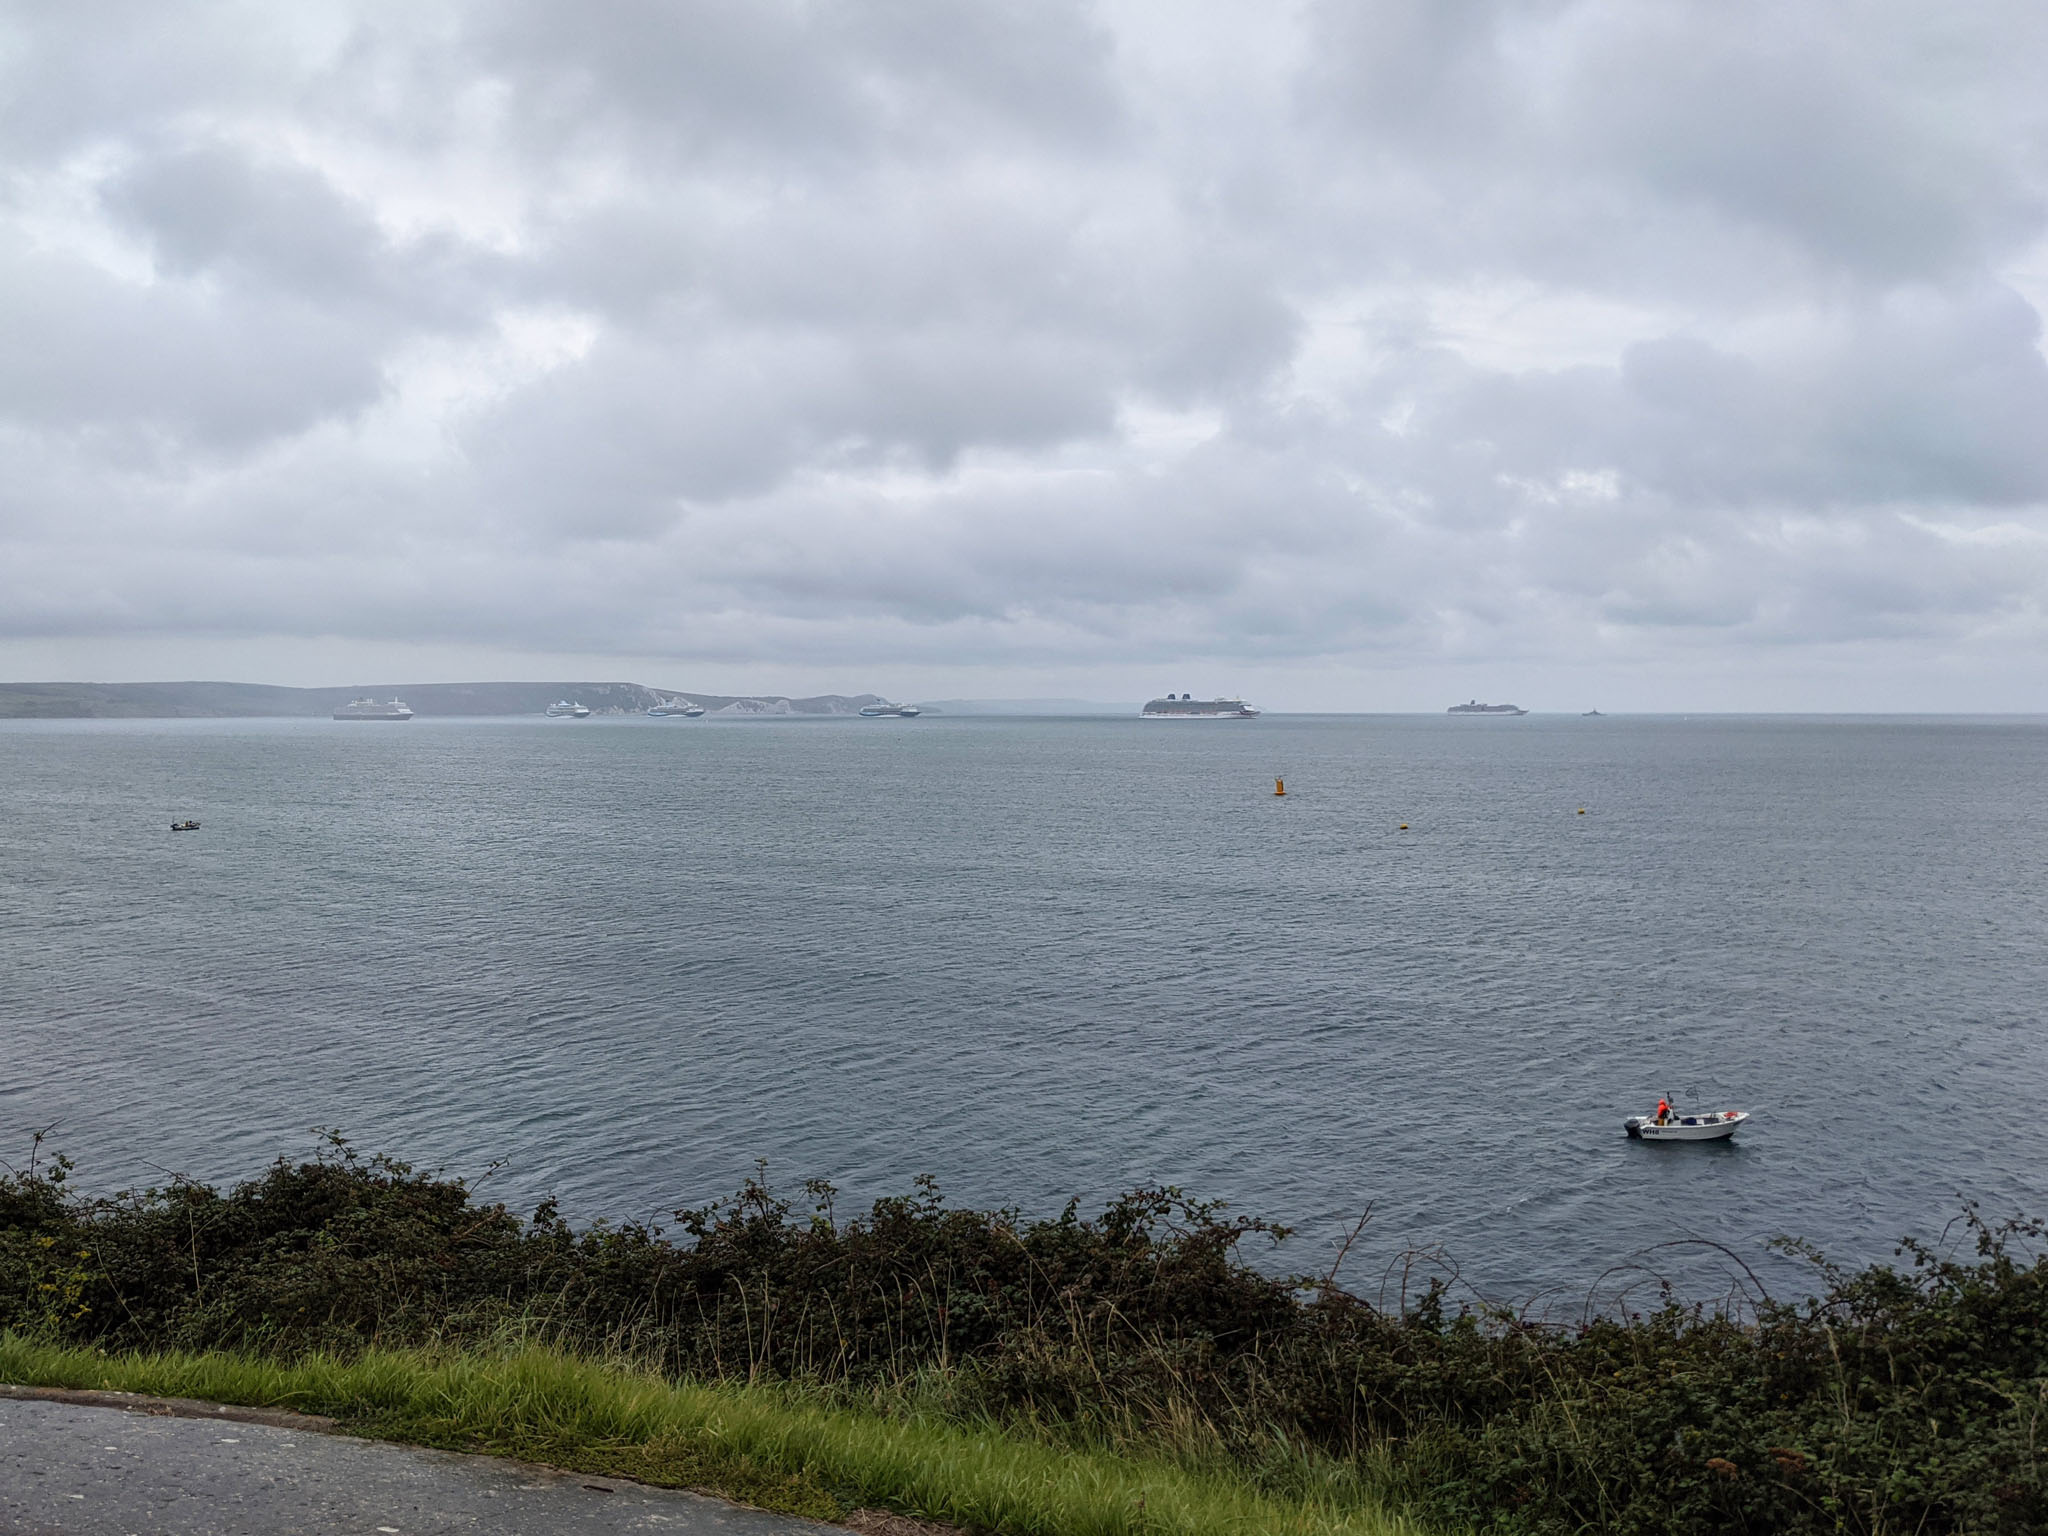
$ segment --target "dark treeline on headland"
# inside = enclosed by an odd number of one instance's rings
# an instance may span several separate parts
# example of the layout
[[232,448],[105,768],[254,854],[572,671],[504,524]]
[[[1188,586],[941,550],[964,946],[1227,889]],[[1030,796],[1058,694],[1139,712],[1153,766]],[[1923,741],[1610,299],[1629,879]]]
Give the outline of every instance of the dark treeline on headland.
[[751,1181],[732,1200],[677,1213],[674,1227],[571,1227],[551,1205],[524,1219],[453,1181],[336,1143],[326,1153],[225,1190],[184,1182],[107,1198],[81,1197],[47,1156],[0,1181],[0,1328],[109,1349],[239,1349],[281,1355],[411,1344],[487,1344],[513,1326],[584,1354],[629,1356],[698,1379],[800,1379],[859,1394],[937,1380],[957,1411],[1187,1446],[1192,1437],[1253,1469],[1277,1455],[1393,1453],[1399,1490],[1423,1516],[1471,1528],[1524,1532],[2037,1532],[2048,1528],[2048,1266],[2037,1222],[1992,1228],[1967,1215],[1958,1252],[1907,1245],[1903,1264],[1844,1273],[1813,1256],[1816,1295],[1794,1305],[1761,1302],[1741,1316],[1675,1304],[1561,1327],[1452,1306],[1440,1288],[1385,1311],[1327,1281],[1278,1279],[1242,1261],[1238,1247],[1279,1233],[1166,1190],[1136,1190],[1092,1218],[950,1208],[928,1181],[849,1220],[835,1220],[829,1187],[810,1183],[797,1203]]

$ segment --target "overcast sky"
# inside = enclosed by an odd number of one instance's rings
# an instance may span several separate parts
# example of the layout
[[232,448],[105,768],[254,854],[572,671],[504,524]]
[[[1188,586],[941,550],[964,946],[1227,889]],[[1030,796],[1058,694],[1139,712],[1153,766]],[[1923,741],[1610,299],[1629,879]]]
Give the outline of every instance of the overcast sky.
[[571,675],[720,691],[875,690],[906,697],[1240,692],[1271,708],[1436,708],[1477,693],[1541,708],[2048,709],[2048,5],[2000,3],[1355,0],[1351,4],[690,0],[173,4],[161,0],[11,0],[0,29],[0,677],[133,679],[206,676],[293,683]]

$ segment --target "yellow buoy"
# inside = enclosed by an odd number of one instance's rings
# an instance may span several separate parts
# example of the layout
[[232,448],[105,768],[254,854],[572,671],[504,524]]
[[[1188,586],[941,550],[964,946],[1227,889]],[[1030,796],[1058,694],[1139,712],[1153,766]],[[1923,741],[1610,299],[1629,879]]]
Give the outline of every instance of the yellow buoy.
[[1284,785],[1284,779],[1276,778],[1274,796],[1284,796],[1286,793]]
[[1577,810],[1577,815],[1583,815],[1587,814],[1586,809],[1582,807]]
[[1406,823],[1402,823],[1398,825],[1400,830],[1408,830],[1410,825]]

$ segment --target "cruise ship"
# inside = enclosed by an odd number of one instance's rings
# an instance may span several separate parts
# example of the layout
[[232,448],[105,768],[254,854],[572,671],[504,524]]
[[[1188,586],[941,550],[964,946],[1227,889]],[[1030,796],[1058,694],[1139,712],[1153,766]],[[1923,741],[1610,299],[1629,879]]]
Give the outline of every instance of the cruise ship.
[[1447,713],[1453,715],[1519,716],[1527,715],[1528,711],[1514,704],[1487,704],[1473,700],[1466,703],[1449,707]]
[[913,704],[897,705],[884,702],[862,706],[859,711],[860,716],[866,718],[889,717],[916,718],[921,715],[921,709]]
[[414,712],[401,700],[380,701],[365,697],[353,700],[333,711],[332,719],[339,720],[405,721],[412,719]]
[[1231,719],[1257,718],[1261,711],[1237,698],[1218,698],[1207,700],[1194,700],[1191,695],[1184,693],[1177,696],[1171,694],[1146,702],[1141,712],[1141,718],[1152,719],[1222,718]]
[[679,697],[665,701],[647,709],[646,714],[653,717],[662,718],[676,717],[685,718],[698,718],[706,713],[704,707]]
[[588,717],[591,712],[589,708],[578,703],[562,700],[548,706],[544,713],[551,718],[568,718],[583,719]]

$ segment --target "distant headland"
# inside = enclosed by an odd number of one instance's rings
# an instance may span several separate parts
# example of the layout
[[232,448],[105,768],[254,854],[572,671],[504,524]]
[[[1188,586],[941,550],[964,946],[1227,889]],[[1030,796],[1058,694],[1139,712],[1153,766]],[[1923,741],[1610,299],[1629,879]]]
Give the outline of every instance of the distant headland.
[[654,689],[632,682],[547,681],[543,682],[427,683],[378,683],[329,688],[303,688],[227,682],[90,683],[70,682],[0,683],[0,719],[324,717],[356,697],[403,698],[418,717],[538,715],[559,699],[574,699],[595,714],[636,715],[678,697],[703,707],[708,716],[857,716],[863,706],[883,702],[877,695],[790,697],[775,695],[730,696]]

